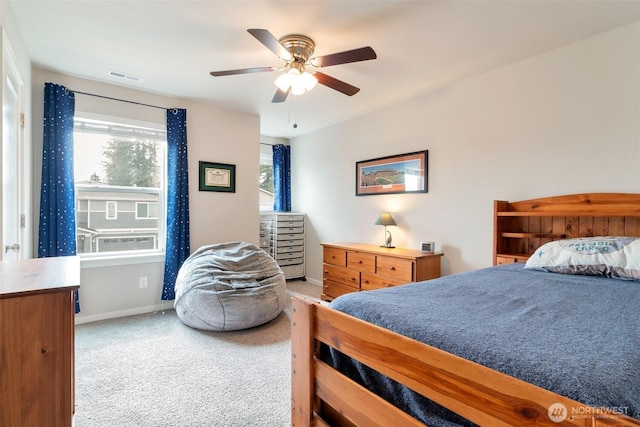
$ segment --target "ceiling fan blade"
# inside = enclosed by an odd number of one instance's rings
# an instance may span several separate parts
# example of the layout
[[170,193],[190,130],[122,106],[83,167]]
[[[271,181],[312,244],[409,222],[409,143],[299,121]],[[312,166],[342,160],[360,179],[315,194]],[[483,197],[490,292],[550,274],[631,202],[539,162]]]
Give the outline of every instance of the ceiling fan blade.
[[266,29],[248,29],[247,31],[270,50],[274,53],[280,58],[286,61],[290,61],[294,59],[287,49]]
[[327,75],[319,72],[312,73],[317,79],[319,83],[342,93],[349,96],[353,96],[361,90],[356,87],[337,79]]
[[215,77],[232,75],[245,74],[263,72],[267,72],[276,71],[278,68],[270,67],[256,67],[252,68],[248,68],[230,70],[218,71],[213,71],[209,73]]
[[290,88],[286,91],[281,91],[283,90],[278,89],[271,102],[274,103],[279,103],[284,102],[287,98],[290,91]]
[[355,62],[370,60],[378,58],[375,52],[370,46],[360,48],[313,58],[310,60],[310,64],[316,67],[323,67]]

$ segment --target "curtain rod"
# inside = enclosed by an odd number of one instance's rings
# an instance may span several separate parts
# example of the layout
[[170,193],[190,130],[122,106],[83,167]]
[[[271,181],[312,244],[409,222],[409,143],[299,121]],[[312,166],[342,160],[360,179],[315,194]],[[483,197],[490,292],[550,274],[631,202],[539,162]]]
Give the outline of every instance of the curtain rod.
[[133,101],[116,98],[100,95],[84,92],[72,90],[69,90],[74,93],[86,95],[100,98],[112,100],[144,106],[148,107],[161,109],[166,110],[176,110],[164,107],[154,105],[150,104],[141,103]]

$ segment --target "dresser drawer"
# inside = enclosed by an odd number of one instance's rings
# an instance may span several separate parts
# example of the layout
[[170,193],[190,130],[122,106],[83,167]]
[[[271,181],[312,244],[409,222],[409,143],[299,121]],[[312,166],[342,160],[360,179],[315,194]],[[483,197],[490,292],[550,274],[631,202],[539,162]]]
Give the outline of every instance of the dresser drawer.
[[373,254],[359,252],[347,251],[347,267],[356,269],[362,272],[368,272],[375,273],[376,260],[376,256]]
[[304,220],[304,215],[294,215],[296,214],[290,215],[285,215],[282,214],[278,215],[278,222],[285,222],[294,221],[303,222]]
[[329,264],[323,264],[323,279],[325,279],[345,285],[351,287],[355,291],[359,290],[360,282],[360,272],[344,267],[337,266]]
[[[292,233],[288,233],[286,234],[277,234],[276,239],[279,243],[280,244],[289,245],[294,244],[303,244],[304,236],[304,234],[300,233],[301,234]],[[298,241],[298,243],[295,243],[295,241]]]
[[324,300],[337,298],[338,296],[358,291],[358,289],[335,282],[328,280],[323,280],[323,284],[322,297]]
[[291,227],[302,228],[304,227],[304,222],[302,221],[278,221],[277,225],[278,229],[283,228],[287,228]]
[[283,227],[279,224],[277,228],[277,233],[280,234],[300,234],[304,232],[304,228],[302,227]]
[[365,290],[371,290],[389,287],[406,284],[408,281],[400,279],[368,273],[363,272],[361,275],[361,284],[360,289],[364,291]]
[[394,258],[382,256],[378,256],[376,263],[376,273],[380,275],[391,277],[409,282],[413,280],[413,264],[410,260]]
[[293,241],[297,243],[293,245],[283,245],[284,242],[278,242],[277,253],[296,252],[304,252],[304,246],[302,245],[302,241]]
[[324,248],[323,255],[323,263],[341,266],[346,267],[346,251],[341,249],[333,248]]
[[295,264],[303,262],[304,256],[304,252],[293,252],[291,253],[280,253],[276,254],[275,259],[277,260],[278,264],[282,265]]
[[516,263],[525,262],[528,260],[528,257],[515,255],[511,256],[512,255],[499,255],[496,259],[497,265],[504,264]]

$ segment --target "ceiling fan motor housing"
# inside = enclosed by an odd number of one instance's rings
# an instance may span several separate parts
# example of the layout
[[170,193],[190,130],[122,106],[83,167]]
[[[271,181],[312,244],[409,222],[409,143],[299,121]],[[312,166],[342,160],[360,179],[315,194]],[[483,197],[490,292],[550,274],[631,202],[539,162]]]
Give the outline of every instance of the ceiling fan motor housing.
[[279,41],[294,58],[294,62],[299,63],[303,65],[306,64],[313,54],[315,48],[315,44],[313,40],[307,36],[295,34],[292,34],[281,37]]

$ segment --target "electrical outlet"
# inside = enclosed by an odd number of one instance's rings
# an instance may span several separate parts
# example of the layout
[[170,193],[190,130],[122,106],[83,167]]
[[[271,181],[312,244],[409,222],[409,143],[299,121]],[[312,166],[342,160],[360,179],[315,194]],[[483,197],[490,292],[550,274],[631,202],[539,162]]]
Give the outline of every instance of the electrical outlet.
[[143,276],[139,278],[139,287],[142,288],[147,288],[148,282],[148,280],[146,276]]

